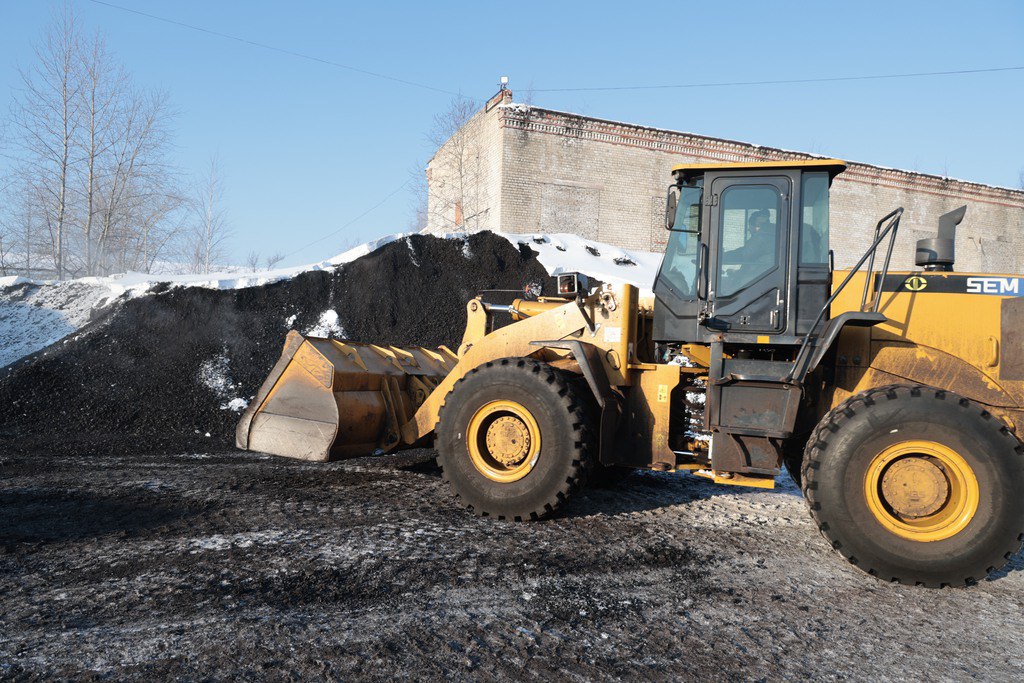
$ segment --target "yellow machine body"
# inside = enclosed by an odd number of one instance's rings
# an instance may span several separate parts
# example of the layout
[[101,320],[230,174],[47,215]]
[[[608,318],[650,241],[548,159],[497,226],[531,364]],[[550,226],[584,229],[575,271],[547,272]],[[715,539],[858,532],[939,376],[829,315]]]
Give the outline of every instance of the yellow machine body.
[[[693,344],[685,349],[693,367],[652,363],[646,352],[649,343],[650,301],[640,299],[635,286],[605,286],[582,304],[557,298],[515,302],[508,311],[518,321],[493,330],[495,311],[479,298],[468,302],[466,330],[457,355],[443,347],[437,350],[389,347],[289,334],[281,357],[237,426],[238,447],[309,460],[329,460],[390,451],[419,444],[435,430],[445,397],[457,381],[482,363],[508,357],[533,357],[570,371],[581,371],[569,352],[545,343],[577,339],[597,348],[603,374],[622,396],[628,460],[635,465],[669,469],[701,469],[683,464],[669,445],[670,397],[685,375],[700,376],[707,372],[707,347]],[[1012,280],[1003,276],[918,272],[889,274],[893,278],[926,289],[915,291],[903,286],[882,294],[880,309],[888,321],[873,327],[845,327],[835,349],[834,379],[818,409],[820,415],[852,395],[880,385],[912,382],[952,391],[986,406],[1017,431],[1024,422],[1024,347],[1008,332],[1024,324],[1024,297],[945,292],[942,283],[953,277]],[[864,276],[858,273],[832,306],[832,316],[859,308]],[[733,476],[723,479],[718,472],[716,482],[768,486],[761,478]]]
[[[743,358],[767,358],[777,366],[800,361],[796,339],[760,334],[739,342],[714,334],[697,343],[681,343],[677,350],[686,363],[664,363],[655,350],[655,301],[641,298],[635,286],[603,284],[590,290],[497,307],[478,297],[468,302],[466,329],[456,355],[447,349],[397,348],[289,334],[281,357],[239,423],[236,437],[238,447],[304,459],[323,460],[359,456],[427,443],[437,427],[441,408],[454,385],[474,369],[494,360],[514,357],[541,360],[563,370],[588,376],[579,356],[586,346],[591,390],[595,372],[611,393],[617,409],[614,464],[661,469],[687,469],[721,482],[771,486],[770,466],[711,468],[708,442],[680,436],[679,416],[670,409],[682,393],[708,386],[707,378],[725,362],[742,365]],[[985,406],[1019,434],[1024,420],[1024,342],[1017,337],[1024,328],[1024,277],[930,271],[891,273],[855,271],[845,289],[836,287],[848,273],[830,273],[836,297],[822,321],[872,309],[870,324],[842,326],[805,389],[805,402],[784,407],[787,417],[818,418],[853,395],[885,384],[914,383],[951,391]],[[839,159],[683,165],[673,168],[678,182],[705,174],[827,173],[829,181],[846,167]],[[745,436],[785,439],[807,432],[762,429],[745,435],[734,430],[743,449]],[[734,407],[738,414],[784,410],[754,401]],[[724,401],[719,385],[756,380],[714,380],[717,409]],[[704,410],[704,428],[712,432],[718,423]],[[511,324],[498,326],[498,315],[511,315]]]
[[[954,233],[967,207],[941,215],[937,237],[918,240],[915,262],[924,270],[900,273],[888,271],[902,207],[877,222],[872,244],[850,272],[833,272],[827,246],[827,187],[846,166],[837,159],[787,162],[683,165],[668,195],[666,227],[673,232],[650,299],[641,299],[635,285],[597,282],[578,272],[559,275],[558,296],[497,306],[478,297],[468,302],[465,332],[457,351],[379,346],[290,334],[280,359],[237,425],[238,447],[309,460],[355,457],[417,446],[435,446],[447,481],[468,509],[502,519],[538,519],[553,513],[578,486],[629,468],[690,472],[718,483],[772,488],[783,464],[801,486],[821,531],[851,561],[878,577],[933,586],[975,581],[1005,563],[1024,538],[1024,467],[1019,458],[1024,430],[1024,276],[953,272]],[[744,246],[729,250],[723,246],[731,224],[747,227]],[[772,212],[784,238],[771,237]]]
[[[913,383],[948,390],[985,406],[1019,433],[1024,424],[1024,296],[1024,277],[975,273],[919,272],[890,273],[881,289],[879,310],[888,320],[873,327],[846,327],[837,342],[834,387],[830,403],[822,407],[827,410],[855,394],[874,387],[900,383]],[[847,311],[859,310],[865,275],[858,272],[832,305],[832,317]],[[847,274],[836,272],[837,282]],[[869,300],[876,293],[869,288]]]

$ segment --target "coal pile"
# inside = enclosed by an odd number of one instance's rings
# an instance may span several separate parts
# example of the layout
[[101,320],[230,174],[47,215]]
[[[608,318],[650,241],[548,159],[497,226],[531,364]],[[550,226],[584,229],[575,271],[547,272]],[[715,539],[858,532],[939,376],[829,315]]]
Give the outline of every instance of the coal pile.
[[[0,380],[0,449],[7,453],[124,454],[232,450],[235,426],[244,402],[252,397],[279,356],[288,329],[322,332],[325,319],[333,336],[383,344],[457,347],[465,326],[465,303],[482,290],[518,290],[532,282],[541,282],[550,294],[551,280],[532,253],[490,233],[478,233],[464,240],[415,235],[389,244],[333,271],[313,271],[264,286],[233,290],[177,287],[126,301],[104,319],[89,324],[76,335],[12,366]],[[510,299],[513,294],[487,293],[488,300]]]

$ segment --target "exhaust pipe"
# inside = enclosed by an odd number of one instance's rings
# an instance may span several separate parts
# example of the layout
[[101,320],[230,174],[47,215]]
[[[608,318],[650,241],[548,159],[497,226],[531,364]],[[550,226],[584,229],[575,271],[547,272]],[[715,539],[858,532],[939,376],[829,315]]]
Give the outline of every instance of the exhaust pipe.
[[917,242],[915,263],[926,271],[939,272],[952,272],[955,259],[955,237],[956,229],[963,219],[967,209],[966,204],[939,217],[939,227],[937,237],[933,238],[922,239]]

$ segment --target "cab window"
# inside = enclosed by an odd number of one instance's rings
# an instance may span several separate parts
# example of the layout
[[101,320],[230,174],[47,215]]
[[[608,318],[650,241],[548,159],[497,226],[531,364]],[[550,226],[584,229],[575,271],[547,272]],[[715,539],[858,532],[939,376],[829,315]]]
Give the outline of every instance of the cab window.
[[720,236],[718,248],[720,268],[718,274],[717,297],[730,297],[747,287],[778,266],[781,254],[778,246],[781,232],[786,226],[778,226],[782,210],[782,198],[777,188],[769,185],[735,185],[726,188],[720,195]]
[[684,299],[696,299],[696,284],[698,273],[703,185],[702,178],[692,185],[684,185],[679,188],[679,196],[674,223],[669,238],[659,277],[667,281],[678,296]]
[[827,173],[804,173],[801,183],[801,214],[800,265],[826,265],[828,261],[829,241],[829,181]]

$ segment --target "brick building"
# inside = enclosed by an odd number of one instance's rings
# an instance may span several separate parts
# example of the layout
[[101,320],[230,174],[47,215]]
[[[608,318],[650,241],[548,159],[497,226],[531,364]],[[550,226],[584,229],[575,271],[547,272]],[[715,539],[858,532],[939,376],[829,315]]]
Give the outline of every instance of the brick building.
[[[428,232],[492,230],[507,232],[570,232],[624,248],[662,251],[667,235],[663,225],[665,198],[671,167],[682,162],[745,161],[809,158],[813,155],[704,136],[599,119],[512,103],[510,90],[494,97],[438,150],[428,165]],[[851,266],[868,246],[874,222],[898,205],[906,208],[894,254],[894,268],[912,269],[915,241],[935,235],[939,215],[966,203],[969,208],[957,235],[957,271],[1024,273],[1024,191],[852,162],[834,182],[832,193],[831,241],[838,267]]]

